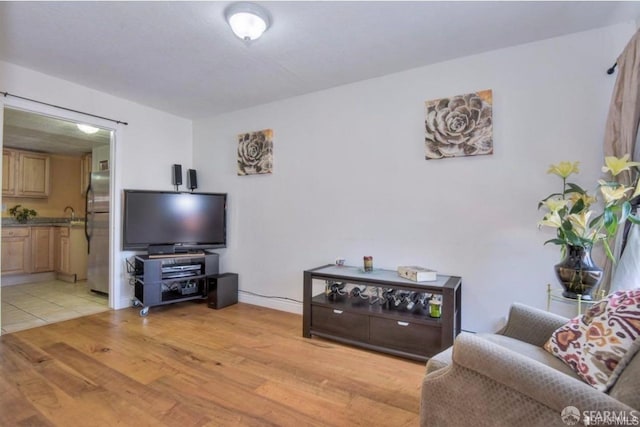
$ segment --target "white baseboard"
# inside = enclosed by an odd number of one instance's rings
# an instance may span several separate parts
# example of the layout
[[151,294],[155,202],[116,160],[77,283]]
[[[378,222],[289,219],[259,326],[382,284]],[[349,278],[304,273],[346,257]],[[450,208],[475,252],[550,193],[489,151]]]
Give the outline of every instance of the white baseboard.
[[[303,309],[301,303],[292,301],[275,299],[273,298],[267,298],[243,293],[239,291],[238,298],[239,302],[245,303],[287,312],[298,314],[302,314]],[[117,301],[114,309],[118,309],[127,308],[132,306],[132,295],[130,296],[126,296]]]
[[115,310],[117,310],[132,307],[133,305],[132,301],[132,297],[125,297],[115,301],[115,304],[113,308]]
[[303,308],[301,303],[292,301],[261,297],[259,296],[247,294],[239,292],[238,296],[239,298],[239,302],[256,305],[282,311],[298,314],[302,314]]

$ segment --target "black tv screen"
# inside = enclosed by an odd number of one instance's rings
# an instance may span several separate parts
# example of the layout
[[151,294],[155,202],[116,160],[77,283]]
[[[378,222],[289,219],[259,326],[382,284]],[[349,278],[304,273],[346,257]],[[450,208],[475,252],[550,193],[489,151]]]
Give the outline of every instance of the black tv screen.
[[197,193],[132,190],[124,190],[123,246],[124,250],[148,250],[150,246],[159,245],[175,245],[176,251],[185,250],[226,247],[226,194],[214,193]]

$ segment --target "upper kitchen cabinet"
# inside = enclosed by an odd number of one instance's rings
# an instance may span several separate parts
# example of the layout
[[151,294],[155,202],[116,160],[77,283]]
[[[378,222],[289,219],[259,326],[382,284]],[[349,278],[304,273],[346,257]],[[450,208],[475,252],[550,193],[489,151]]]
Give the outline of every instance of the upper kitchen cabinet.
[[19,152],[18,165],[17,196],[22,197],[40,197],[38,198],[48,197],[50,192],[50,157],[44,154],[28,152]]
[[47,198],[50,193],[50,156],[46,154],[12,149],[7,148],[3,150],[3,196],[39,198]]
[[16,165],[15,154],[16,154],[14,150],[3,149],[2,181],[2,194],[6,196],[11,196],[15,195],[15,191],[16,189],[15,185],[16,171],[15,172]]

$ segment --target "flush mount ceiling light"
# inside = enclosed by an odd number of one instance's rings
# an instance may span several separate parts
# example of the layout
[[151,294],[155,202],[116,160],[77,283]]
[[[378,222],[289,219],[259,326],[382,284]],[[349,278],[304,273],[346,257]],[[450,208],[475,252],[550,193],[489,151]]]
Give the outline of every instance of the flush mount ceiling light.
[[77,124],[78,129],[87,134],[94,134],[99,131],[99,128],[94,127],[89,125],[83,124]]
[[225,11],[225,17],[235,35],[241,39],[247,42],[255,40],[261,36],[269,27],[270,23],[270,18],[268,12],[263,8],[257,4],[245,2],[231,4]]

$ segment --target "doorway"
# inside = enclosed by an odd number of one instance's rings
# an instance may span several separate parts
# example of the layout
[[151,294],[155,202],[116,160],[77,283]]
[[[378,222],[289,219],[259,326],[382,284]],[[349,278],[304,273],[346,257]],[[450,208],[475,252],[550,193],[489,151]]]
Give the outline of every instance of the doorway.
[[[94,235],[91,208],[87,209],[87,193],[95,199],[96,176],[101,178],[100,187],[104,189],[106,183],[106,213],[108,217],[110,203],[109,180],[112,163],[111,148],[114,138],[114,130],[91,126],[81,129],[78,122],[22,109],[5,106],[3,114],[2,235],[2,275],[0,283],[0,309],[2,334],[81,316],[109,309],[109,249],[110,221],[101,224],[107,241],[101,243],[93,239],[88,244],[86,235]],[[11,212],[25,210],[36,213],[25,222],[20,224]]]

